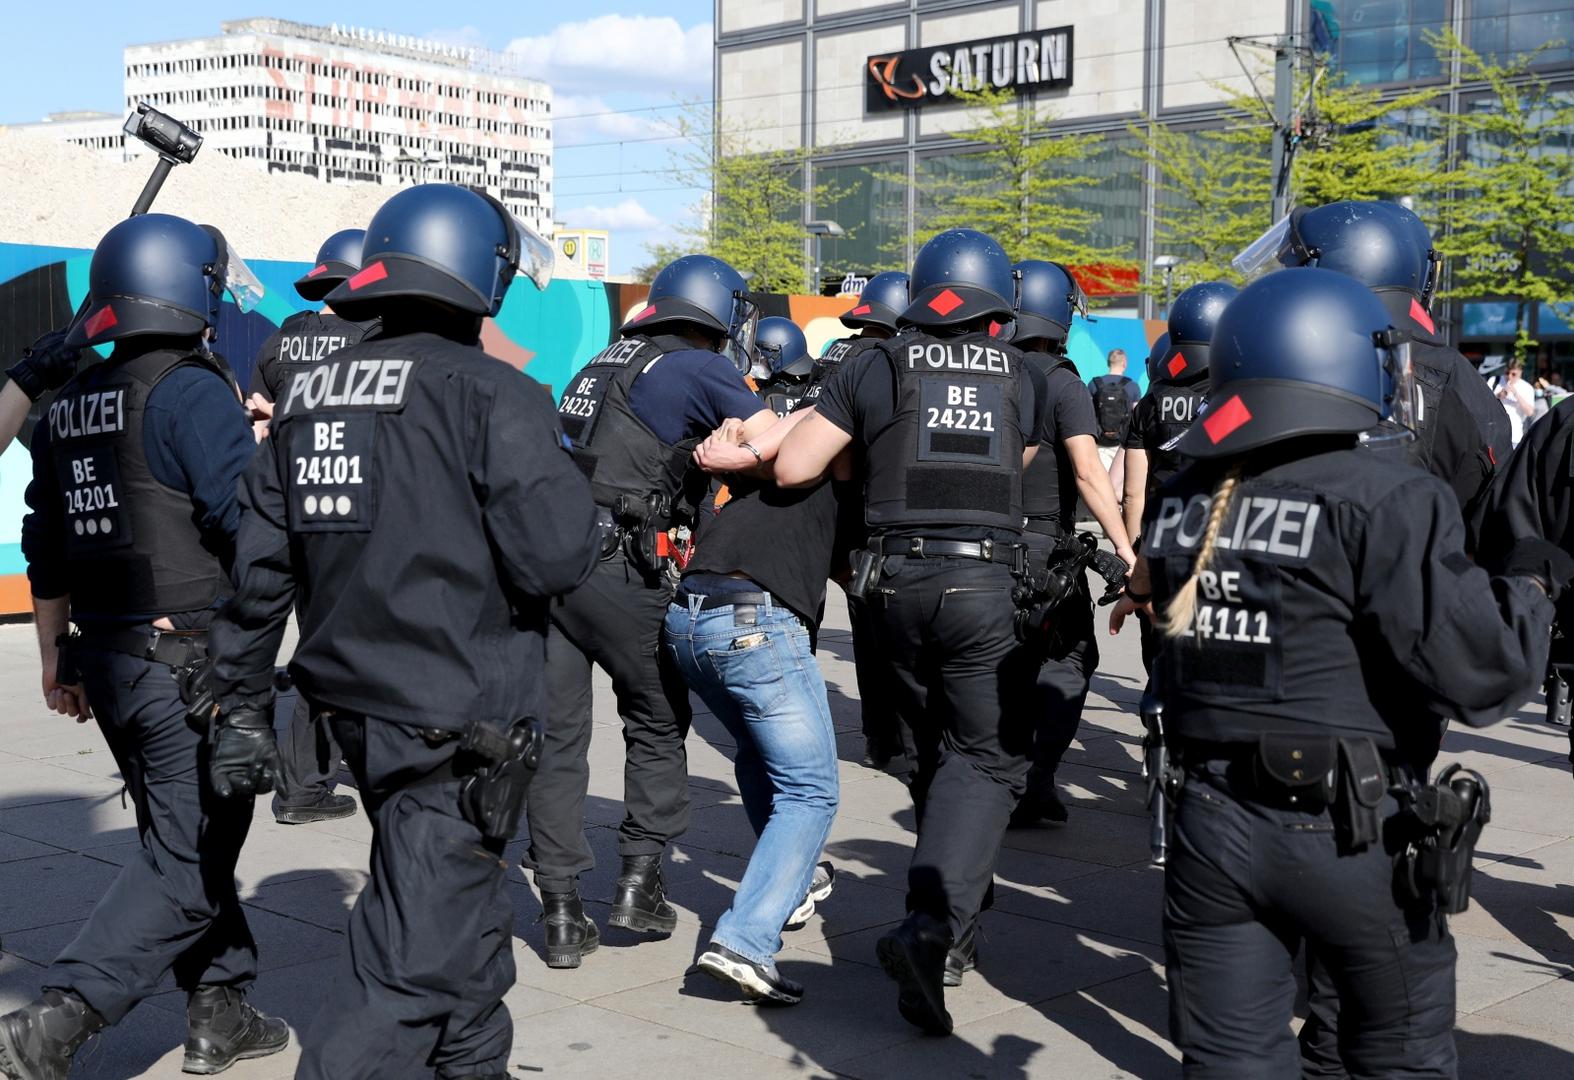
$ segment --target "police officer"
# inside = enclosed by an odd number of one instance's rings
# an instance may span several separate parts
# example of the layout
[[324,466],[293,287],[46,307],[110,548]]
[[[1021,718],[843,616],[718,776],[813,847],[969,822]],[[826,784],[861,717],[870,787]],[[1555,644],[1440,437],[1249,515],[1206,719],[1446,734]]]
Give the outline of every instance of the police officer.
[[641,933],[671,933],[678,915],[666,897],[660,866],[666,843],[686,830],[688,814],[688,779],[684,741],[691,717],[686,685],[660,647],[661,628],[673,590],[668,530],[701,499],[707,480],[689,465],[694,446],[729,418],[743,420],[743,438],[758,435],[778,419],[750,390],[736,361],[721,354],[724,348],[751,359],[758,315],[740,275],[723,261],[709,256],[686,256],[667,266],[652,282],[647,305],[621,328],[619,339],[592,358],[568,382],[558,408],[576,462],[590,481],[600,521],[595,572],[581,588],[553,603],[547,678],[551,717],[542,766],[531,789],[530,846],[525,857],[542,895],[548,966],[573,967],[600,943],[597,927],[583,912],[576,879],[595,865],[583,830],[592,710],[591,665],[599,663],[611,678],[626,741],[625,817],[619,829],[620,871],[609,924]]
[[14,1080],[66,1077],[74,1054],[95,1031],[118,1022],[141,1000],[160,991],[169,972],[189,997],[184,1070],[209,1074],[285,1048],[290,1034],[284,1022],[259,1015],[244,999],[257,973],[256,947],[234,885],[234,868],[251,821],[251,799],[217,800],[209,786],[202,737],[188,725],[178,679],[200,670],[208,650],[207,631],[216,602],[228,593],[238,513],[234,490],[254,447],[249,425],[227,377],[205,346],[228,283],[239,300],[249,273],[216,230],[166,214],[133,217],[109,230],[94,252],[89,277],[91,304],[61,344],[70,349],[113,343],[111,356],[66,384],[36,428],[22,544],[32,587],[47,704],[59,713],[97,721],[135,805],[141,845],[46,975],[41,999],[0,1019],[0,1073]]
[[[1145,507],[1158,488],[1181,470],[1183,460],[1177,447],[1180,439],[1206,405],[1213,333],[1220,315],[1239,290],[1225,282],[1203,282],[1184,289],[1171,305],[1167,331],[1155,342],[1148,363],[1149,388],[1134,410],[1125,445],[1125,483],[1123,495],[1123,517],[1129,535],[1139,536]],[[1149,669],[1158,644],[1150,623],[1141,622],[1144,667]]]
[[[319,310],[305,310],[288,316],[258,350],[252,392],[247,402],[256,418],[265,420],[272,415],[273,405],[288,386],[294,374],[306,370],[339,349],[357,343],[376,326],[376,319],[354,321],[343,318],[326,304]],[[320,302],[360,268],[365,229],[345,229],[331,235],[319,249],[313,268],[293,283],[296,291],[305,301]]]
[[214,770],[241,791],[271,735],[272,667],[292,606],[300,599],[300,641],[289,666],[300,693],[331,723],[374,825],[370,880],[350,913],[346,949],[303,1048],[298,1076],[310,1080],[431,1075],[446,1079],[505,1077],[514,1031],[502,996],[514,984],[510,901],[502,852],[517,826],[541,717],[547,598],[568,591],[588,576],[597,544],[593,506],[542,387],[479,349],[481,319],[497,313],[517,270],[544,285],[552,250],[490,197],[456,185],[430,184],[402,190],[385,203],[368,226],[364,266],[328,296],[347,319],[383,318],[381,333],[293,376],[282,394],[271,431],[244,478],[236,596],[216,624]]
[[1416,382],[1422,396],[1415,439],[1403,445],[1408,460],[1449,483],[1469,525],[1478,514],[1495,470],[1511,453],[1510,434],[1504,410],[1469,361],[1447,344],[1430,310],[1442,262],[1425,227],[1414,213],[1394,202],[1336,202],[1321,207],[1298,209],[1274,226],[1234,261],[1237,268],[1249,276],[1279,266],[1317,266],[1350,275],[1371,288],[1389,312],[1394,326],[1410,336]]
[[791,319],[777,316],[760,319],[755,337],[755,348],[771,372],[758,388],[759,396],[778,417],[785,417],[805,399],[815,368],[815,359],[810,356],[804,333]]
[[878,942],[880,964],[899,985],[899,1008],[905,1019],[931,1033],[948,1034],[952,1025],[944,1004],[943,983],[948,952],[968,933],[984,900],[1009,817],[1024,787],[1033,722],[1021,705],[1033,695],[1038,658],[1015,639],[1012,591],[1024,568],[1022,469],[1036,448],[1038,405],[1019,350],[992,335],[1012,318],[1016,285],[1012,264],[996,241],[971,229],[942,232],[923,246],[914,263],[904,329],[856,368],[845,366],[828,382],[815,410],[787,434],[775,462],[778,484],[811,484],[849,444],[863,447],[869,550],[859,557],[871,586],[871,608],[919,755],[913,786],[919,837],[909,872],[908,919]]
[[[1025,538],[1033,567],[1043,568],[1056,548],[1075,531],[1078,494],[1128,567],[1135,561],[1110,478],[1100,459],[1096,439],[1099,429],[1091,397],[1065,350],[1073,312],[1086,312],[1086,296],[1066,268],[1054,262],[1031,260],[1017,263],[1020,291],[1012,344],[1025,351],[1024,365],[1039,381],[1034,391],[1040,395],[1039,452],[1022,477]],[[1055,773],[1076,732],[1099,655],[1093,628],[1093,606],[1085,574],[1078,577],[1075,593],[1057,607],[1053,634],[1045,648],[1032,707],[1035,730],[1033,758],[1025,792],[1012,817],[1012,825],[1026,825],[1042,819],[1064,823],[1068,813],[1056,790]],[[960,950],[970,954],[974,946],[970,936]]]
[[[281,769],[273,808],[276,820],[283,824],[301,824],[347,817],[357,810],[355,798],[334,793],[336,775],[341,755],[327,724],[312,716],[304,700],[297,697],[285,738],[280,745]],[[288,316],[259,350],[252,393],[248,400],[254,419],[271,419],[275,402],[297,373],[307,370],[338,350],[361,341],[378,323],[373,319],[357,323],[343,318],[326,305],[319,311],[303,311]],[[332,234],[319,249],[313,268],[293,284],[301,298],[317,303],[359,269],[365,230],[347,229]]]
[[[846,599],[851,628],[855,671],[859,694],[862,732],[865,741],[864,766],[906,775],[911,767],[905,748],[902,727],[889,683],[889,668],[879,652],[873,620],[868,617],[865,600],[849,595]],[[817,362],[813,380],[804,397],[810,404],[817,400],[830,376],[844,365],[855,365],[871,355],[869,349],[894,335],[900,313],[909,305],[907,273],[887,270],[870,277],[853,307],[839,318],[854,334],[830,342]],[[866,536],[861,497],[839,498],[838,537],[843,541],[861,547]],[[853,474],[860,477],[864,470],[855,465]]]
[[[1353,1075],[1454,1076],[1454,945],[1443,916],[1469,873],[1468,845],[1459,875],[1417,873],[1412,847],[1441,839],[1412,810],[1421,761],[1436,753],[1435,709],[1474,725],[1492,723],[1521,702],[1545,660],[1549,597],[1568,583],[1571,561],[1546,543],[1516,552],[1496,581],[1466,558],[1457,504],[1445,484],[1393,456],[1358,450],[1357,437],[1384,419],[1400,430],[1414,421],[1403,340],[1383,305],[1356,281],[1326,269],[1301,269],[1254,282],[1226,307],[1214,337],[1208,410],[1178,445],[1195,462],[1161,488],[1146,515],[1141,559],[1110,628],[1143,605],[1166,633],[1160,665],[1167,742],[1183,773],[1166,876],[1164,932],[1171,1001],[1171,1032],[1188,1077],[1298,1076],[1301,1063],[1289,1023],[1296,992],[1291,965],[1300,940],[1314,945],[1343,997],[1341,1045]],[[1480,828],[1473,800],[1464,823]]]

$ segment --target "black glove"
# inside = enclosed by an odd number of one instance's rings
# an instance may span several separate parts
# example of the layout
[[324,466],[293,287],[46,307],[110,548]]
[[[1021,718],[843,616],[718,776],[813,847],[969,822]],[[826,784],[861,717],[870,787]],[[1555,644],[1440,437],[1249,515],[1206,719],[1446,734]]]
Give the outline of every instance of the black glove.
[[69,328],[47,331],[24,351],[20,360],[7,370],[6,374],[24,393],[29,399],[35,401],[45,392],[62,386],[74,375],[80,354],[80,349],[63,345]]
[[216,711],[210,723],[209,737],[210,751],[209,772],[213,790],[222,798],[247,797],[270,792],[280,771],[280,760],[272,722],[272,710],[241,704],[224,711]]
[[1550,599],[1556,604],[1574,580],[1574,557],[1559,546],[1539,537],[1525,537],[1516,541],[1504,560],[1499,572],[1503,576],[1531,577],[1544,587]]

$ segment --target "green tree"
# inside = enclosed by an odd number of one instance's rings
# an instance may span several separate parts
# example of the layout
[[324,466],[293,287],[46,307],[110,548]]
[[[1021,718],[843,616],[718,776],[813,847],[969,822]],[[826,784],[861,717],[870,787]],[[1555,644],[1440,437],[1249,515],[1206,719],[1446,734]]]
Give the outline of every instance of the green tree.
[[1450,31],[1428,37],[1436,49],[1457,58],[1455,87],[1463,83],[1484,85],[1490,95],[1456,116],[1440,114],[1459,157],[1441,180],[1447,197],[1441,209],[1445,227],[1436,243],[1449,262],[1449,295],[1456,298],[1514,297],[1517,301],[1515,354],[1522,358],[1538,344],[1529,333],[1529,308],[1535,302],[1566,303],[1574,300],[1574,159],[1569,143],[1574,135],[1574,94],[1554,89],[1530,70],[1540,52],[1562,44],[1550,41],[1536,50],[1504,61],[1476,53]]
[[1433,103],[1436,90],[1428,88],[1385,99],[1376,91],[1351,83],[1343,74],[1320,68],[1312,72],[1311,108],[1302,123],[1299,142],[1290,177],[1294,205],[1318,206],[1337,201],[1365,201],[1424,195],[1433,188],[1439,161],[1440,141],[1414,137],[1396,127],[1397,122],[1423,115]]
[[[668,174],[677,178],[678,185],[707,193],[677,230],[678,239],[647,247],[650,263],[639,269],[654,272],[680,254],[704,253],[719,257],[747,276],[752,291],[794,293],[805,287],[804,170],[808,155],[801,149],[763,150],[747,131],[717,131],[712,109],[691,104],[670,124],[674,143]],[[818,202],[836,198],[831,185],[814,185],[809,196]]]
[[1043,259],[1089,268],[1131,266],[1132,251],[1095,246],[1088,237],[1100,219],[1095,211],[1072,205],[1069,197],[1078,189],[1097,186],[1101,179],[1071,167],[1094,152],[1101,135],[1063,135],[1048,130],[1049,117],[1040,116],[1031,102],[1019,102],[1013,93],[990,88],[956,95],[965,103],[985,110],[981,124],[951,133],[956,142],[982,146],[962,152],[981,168],[955,172],[932,182],[925,193],[935,209],[916,227],[915,240],[920,243],[944,230],[962,227],[978,229],[999,241],[1013,261]]

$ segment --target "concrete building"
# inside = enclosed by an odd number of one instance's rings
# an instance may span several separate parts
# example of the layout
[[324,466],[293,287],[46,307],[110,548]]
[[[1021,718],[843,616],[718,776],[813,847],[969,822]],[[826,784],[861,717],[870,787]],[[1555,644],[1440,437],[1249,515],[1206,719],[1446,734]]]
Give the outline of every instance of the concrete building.
[[[330,183],[398,184],[437,181],[484,186],[522,219],[548,237],[552,228],[552,88],[519,74],[504,55],[405,36],[341,26],[320,27],[267,18],[223,22],[218,36],[126,47],[124,51],[126,110],[146,101],[202,132],[206,151],[223,153],[269,170],[298,173]],[[118,156],[144,151],[118,134],[123,115],[64,113],[27,127]]]
[[[1574,4],[1566,0],[716,0],[715,94],[724,145],[807,150],[806,190],[827,181],[840,197],[807,209],[806,219],[834,219],[850,234],[822,240],[825,280],[911,259],[913,229],[948,178],[969,173],[968,146],[950,135],[977,122],[971,111],[946,101],[950,85],[973,76],[1031,93],[1035,109],[1052,116],[1049,133],[1094,133],[1098,148],[1073,166],[1098,184],[1071,189],[1067,199],[1098,214],[1095,244],[1128,252],[1137,265],[1148,269],[1159,254],[1151,224],[1161,207],[1151,174],[1128,150],[1136,144],[1126,127],[1145,114],[1194,129],[1218,125],[1223,115],[1220,89],[1253,92],[1228,38],[1315,37],[1338,71],[1384,91],[1448,81],[1423,34],[1452,26],[1474,49],[1503,56],[1561,40],[1539,58],[1550,81],[1574,83]],[[1502,343],[1502,306],[1483,301],[1450,313],[1461,337],[1489,352]],[[1544,304],[1533,331],[1562,363],[1574,364],[1574,328]],[[1272,52],[1241,46],[1247,65],[1268,69],[1256,87],[1272,100]],[[1464,111],[1478,94],[1469,88],[1447,95],[1450,110]],[[1156,315],[1151,299],[1124,304]]]

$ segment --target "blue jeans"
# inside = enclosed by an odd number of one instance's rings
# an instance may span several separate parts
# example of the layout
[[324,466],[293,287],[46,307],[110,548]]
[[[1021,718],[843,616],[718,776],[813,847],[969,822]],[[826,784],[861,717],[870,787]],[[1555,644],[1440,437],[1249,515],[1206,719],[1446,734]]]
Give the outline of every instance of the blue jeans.
[[729,605],[701,611],[699,597],[670,605],[665,622],[665,644],[687,682],[736,739],[735,773],[741,799],[758,841],[731,907],[720,919],[711,940],[759,964],[770,965],[782,945],[780,930],[808,891],[817,860],[830,831],[838,802],[838,769],[833,727],[825,686],[810,648],[808,630],[786,607],[759,605],[754,624],[735,625],[735,608]]

